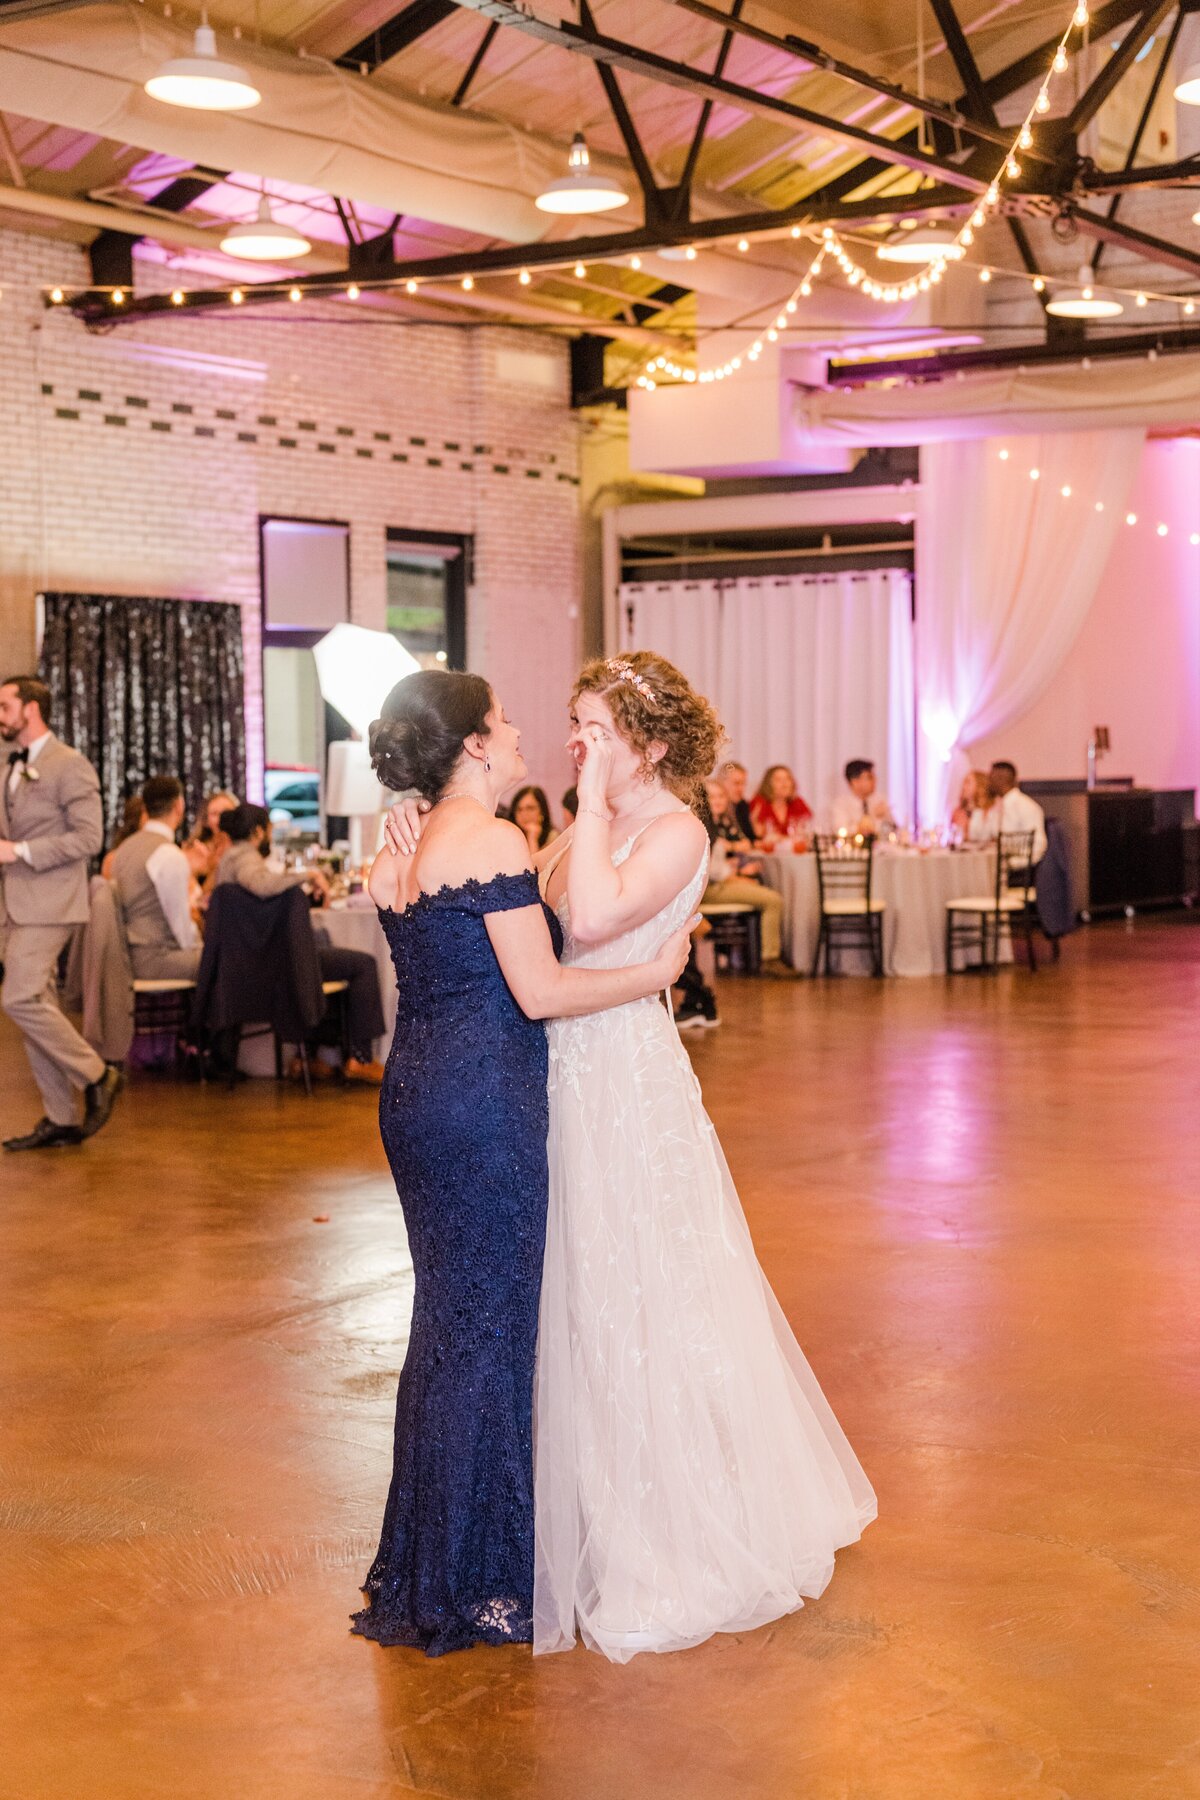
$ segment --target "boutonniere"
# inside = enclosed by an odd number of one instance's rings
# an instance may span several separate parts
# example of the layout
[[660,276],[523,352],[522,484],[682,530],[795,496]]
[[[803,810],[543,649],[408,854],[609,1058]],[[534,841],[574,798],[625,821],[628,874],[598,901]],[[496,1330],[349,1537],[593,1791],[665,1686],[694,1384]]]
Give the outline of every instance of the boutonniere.
[[21,773],[22,779],[27,782],[35,782],[40,780],[40,774],[36,767],[28,763],[22,764]]

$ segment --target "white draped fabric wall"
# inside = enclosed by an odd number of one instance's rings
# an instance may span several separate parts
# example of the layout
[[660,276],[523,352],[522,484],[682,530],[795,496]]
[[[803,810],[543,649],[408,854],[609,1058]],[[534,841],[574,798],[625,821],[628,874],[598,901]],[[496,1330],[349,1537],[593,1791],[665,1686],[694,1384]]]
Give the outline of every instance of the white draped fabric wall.
[[892,569],[821,576],[762,576],[734,580],[629,583],[621,588],[622,648],[653,649],[671,659],[718,708],[730,740],[730,753],[747,766],[754,785],[771,762],[788,762],[794,769],[800,790],[822,820],[842,786],[844,762],[860,755],[876,762],[881,784],[900,819],[911,818],[914,783],[913,647],[911,581],[906,571]]
[[929,445],[921,451],[921,490],[917,540],[916,675],[920,729],[921,815],[926,823],[943,820],[970,760],[969,747],[1021,717],[1057,674],[1087,615],[1124,514],[1141,455],[1144,431],[1058,432]]

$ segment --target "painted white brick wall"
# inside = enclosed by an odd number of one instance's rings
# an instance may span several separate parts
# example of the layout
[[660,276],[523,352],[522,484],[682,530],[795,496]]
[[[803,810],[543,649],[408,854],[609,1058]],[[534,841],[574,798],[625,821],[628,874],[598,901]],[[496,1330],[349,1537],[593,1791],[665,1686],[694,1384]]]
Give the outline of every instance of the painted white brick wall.
[[[473,534],[476,555],[468,616],[469,666],[488,675],[525,734],[530,771],[557,796],[570,776],[562,748],[566,697],[579,654],[580,551],[577,423],[569,408],[567,350],[560,340],[506,328],[407,326],[351,304],[271,308],[218,317],[166,317],[90,334],[68,314],[43,307],[45,288],[87,281],[86,258],[75,247],[0,229],[0,663],[15,670],[34,661],[34,598],[40,588],[219,599],[242,607],[252,793],[260,773],[261,731],[258,523],[260,513],[343,519],[351,524],[351,614],[360,624],[382,625],[385,605],[385,534],[388,527]],[[141,264],[138,279],[157,285],[164,272]]]

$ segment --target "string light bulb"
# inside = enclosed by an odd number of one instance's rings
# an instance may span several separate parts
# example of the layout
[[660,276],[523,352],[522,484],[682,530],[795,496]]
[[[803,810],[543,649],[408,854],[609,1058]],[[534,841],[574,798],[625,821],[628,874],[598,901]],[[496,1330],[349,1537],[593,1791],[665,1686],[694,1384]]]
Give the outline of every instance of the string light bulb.
[[57,305],[63,304],[64,296],[64,292],[61,287],[57,286],[51,289],[49,298],[52,304]]
[[185,295],[181,289],[176,288],[172,292],[170,297],[173,305],[178,306],[183,306],[185,299]]
[[241,288],[236,287],[230,291],[230,301],[233,306],[240,306],[244,301],[244,294]]
[[577,261],[574,266],[574,276],[580,280],[584,279],[586,272],[583,262]]
[[1128,526],[1133,526],[1137,524],[1137,514],[1133,512],[1127,513],[1125,521]]
[[418,283],[414,278],[408,278],[405,283],[405,289],[408,294],[415,295],[418,291]]
[[635,254],[630,257],[630,268],[635,271],[640,271],[642,264],[641,256]]
[[114,306],[122,306],[126,297],[123,288],[117,287],[112,290],[111,300]]
[[528,269],[522,268],[519,273],[518,278],[520,285],[528,287],[531,283],[531,275]]
[[347,298],[352,301],[356,301],[360,296],[360,287],[355,283],[350,283],[346,291]]
[[297,285],[290,288],[288,296],[290,302],[295,303],[299,303],[303,297],[301,289]]
[[748,238],[742,237],[738,242],[737,247],[738,251],[743,254],[748,252],[750,248],[750,244]]
[[475,284],[473,276],[467,275],[462,278],[461,287],[464,292],[469,292],[473,290]]

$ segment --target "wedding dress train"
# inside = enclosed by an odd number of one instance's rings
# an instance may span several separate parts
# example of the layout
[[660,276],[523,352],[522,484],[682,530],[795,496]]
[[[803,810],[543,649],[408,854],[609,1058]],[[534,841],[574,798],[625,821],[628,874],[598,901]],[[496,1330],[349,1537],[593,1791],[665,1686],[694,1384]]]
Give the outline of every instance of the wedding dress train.
[[[535,1387],[534,1653],[570,1648],[576,1635],[614,1660],[695,1645],[715,1632],[743,1631],[793,1611],[829,1583],[836,1549],[854,1542],[876,1513],[875,1496],[758,1266],[740,1202],[671,1015],[653,999],[549,1025],[549,1208]],[[646,960],[696,910],[708,859],[693,879],[656,917],[605,945],[586,947],[573,941],[565,896],[557,909],[565,936],[564,962],[581,967],[619,967]],[[633,838],[613,858],[618,865],[631,851]]]

